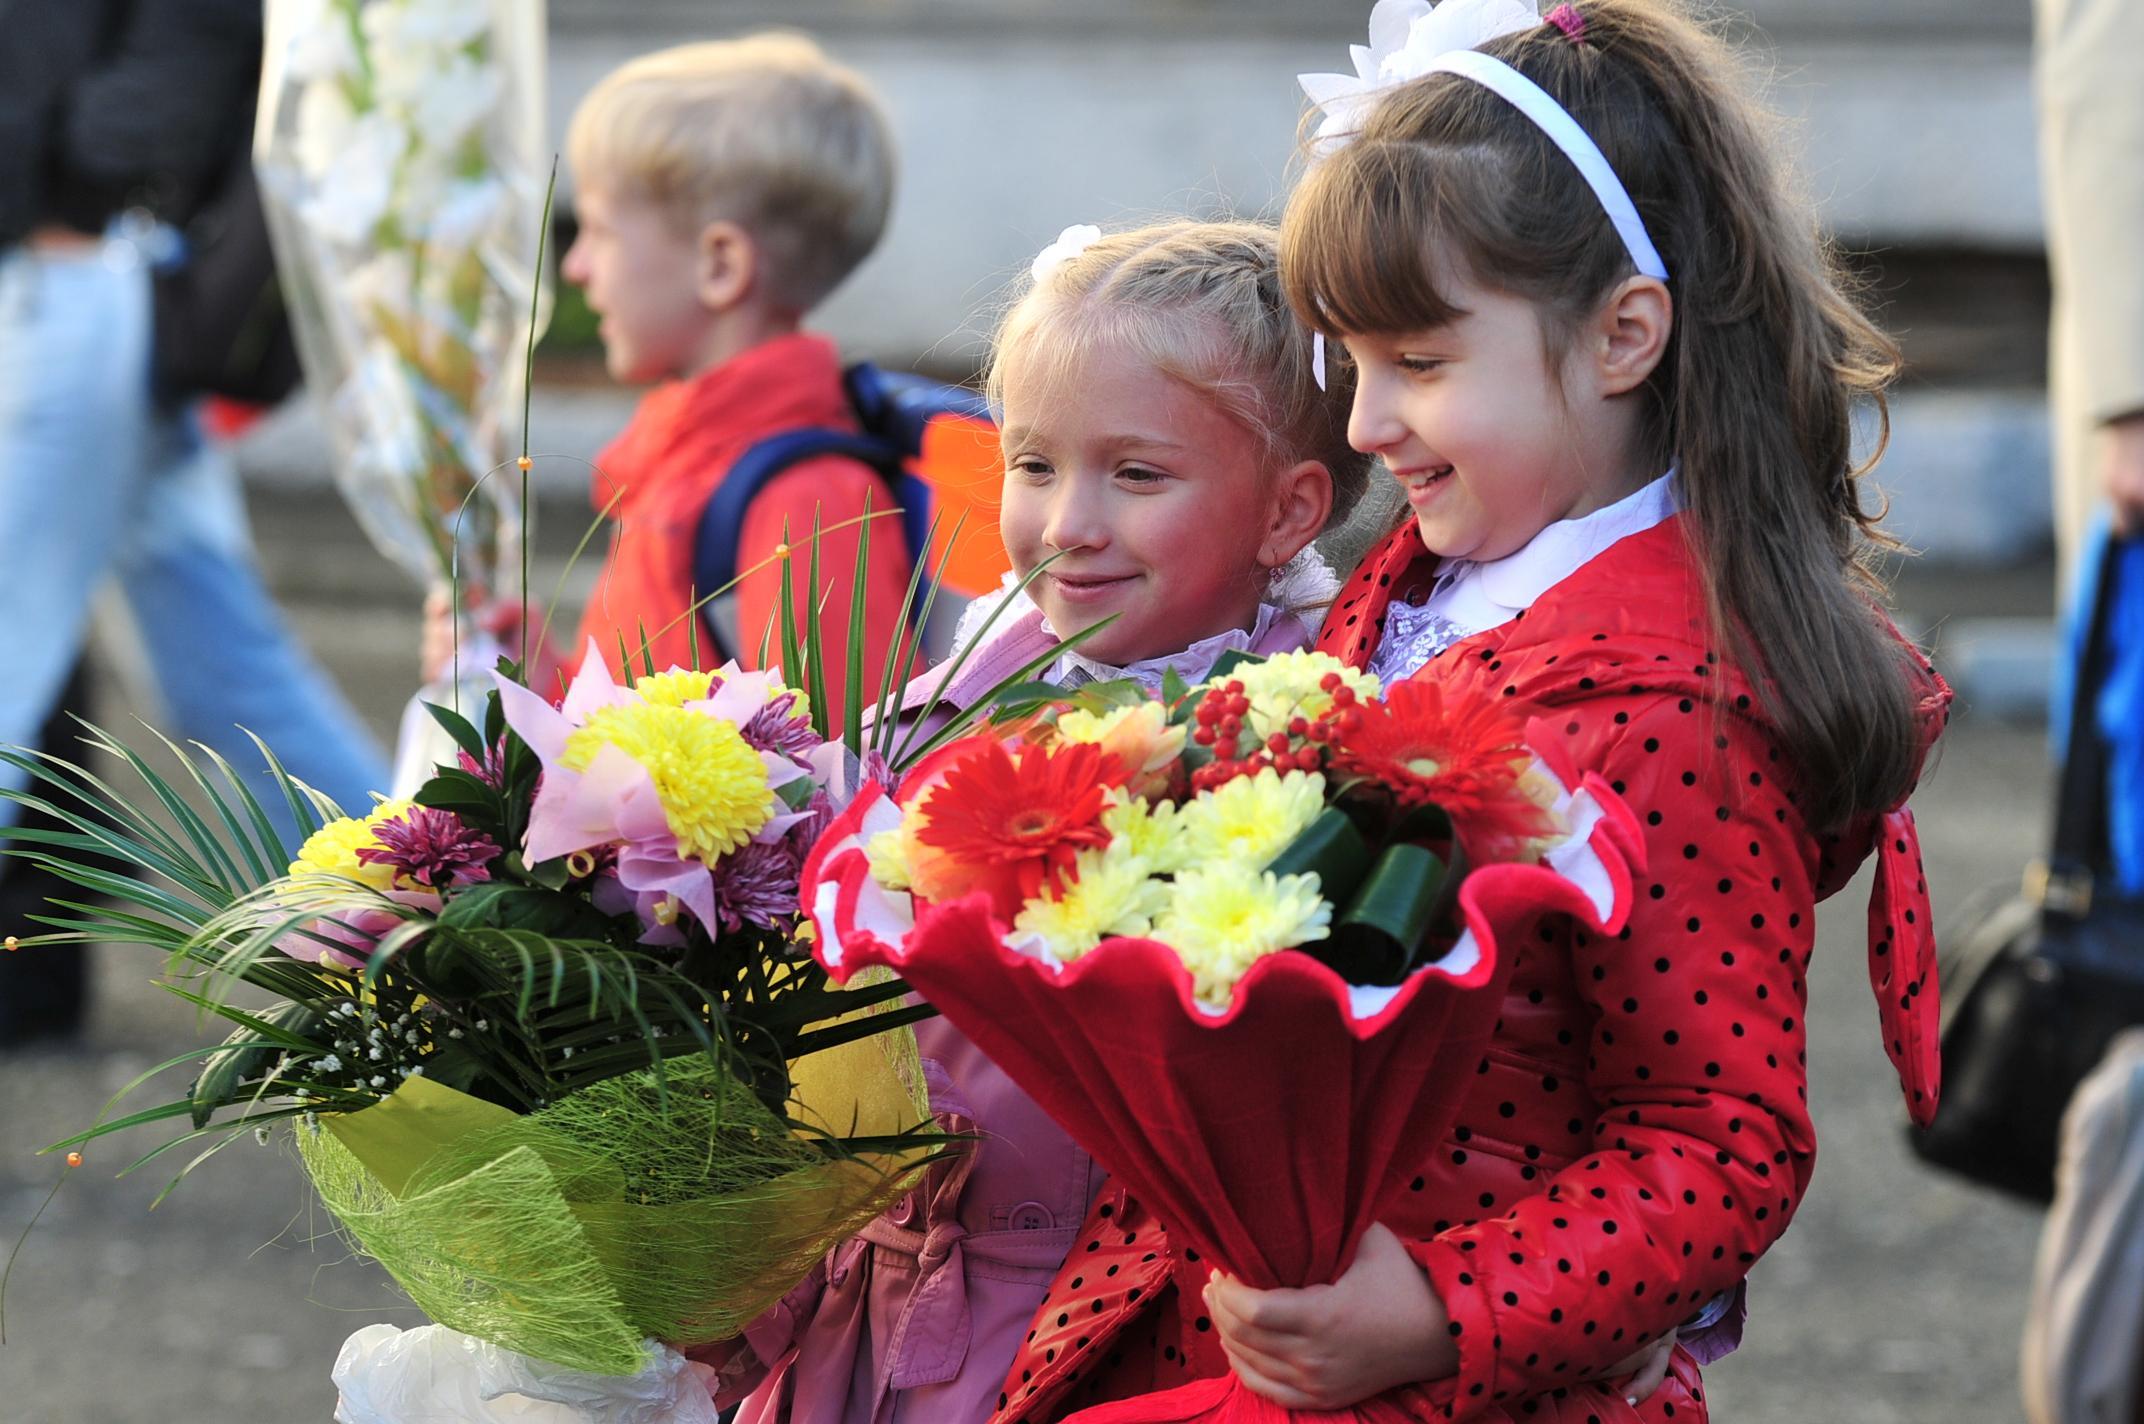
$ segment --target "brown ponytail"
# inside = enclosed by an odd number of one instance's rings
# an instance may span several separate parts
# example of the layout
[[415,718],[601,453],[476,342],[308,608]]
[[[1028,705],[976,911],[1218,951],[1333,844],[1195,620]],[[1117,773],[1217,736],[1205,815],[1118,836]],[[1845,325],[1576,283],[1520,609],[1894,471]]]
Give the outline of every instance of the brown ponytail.
[[[1552,94],[1589,133],[1628,190],[1668,267],[1677,320],[1655,375],[1644,435],[1658,464],[1677,463],[1688,528],[1720,638],[1759,684],[1782,743],[1801,771],[1803,805],[1819,830],[1894,804],[1909,791],[1921,757],[1906,650],[1880,615],[1872,556],[1895,546],[1862,499],[1850,445],[1852,406],[1865,398],[1883,418],[1883,390],[1898,368],[1897,348],[1857,309],[1805,203],[1795,200],[1726,45],[1661,0],[1579,0],[1584,43],[1547,24],[1482,46]],[[1621,242],[1578,172],[1532,123],[1486,88],[1453,75],[1431,75],[1387,94],[1344,148],[1312,165],[1290,201],[1283,229],[1283,276],[1297,310],[1331,334],[1412,332],[1448,320],[1454,310],[1437,290],[1430,254],[1460,262],[1475,281],[1537,303],[1550,342],[1563,341],[1633,269]]]

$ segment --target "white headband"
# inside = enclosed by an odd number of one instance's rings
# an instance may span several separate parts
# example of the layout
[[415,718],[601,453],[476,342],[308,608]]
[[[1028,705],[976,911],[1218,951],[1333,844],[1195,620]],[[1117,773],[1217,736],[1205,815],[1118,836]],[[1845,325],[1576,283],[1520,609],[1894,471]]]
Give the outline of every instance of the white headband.
[[[1298,76],[1307,95],[1327,115],[1314,140],[1323,147],[1345,142],[1379,94],[1431,73],[1452,73],[1484,86],[1520,110],[1571,162],[1594,193],[1640,274],[1665,281],[1669,274],[1630,197],[1608,161],[1584,129],[1551,95],[1504,62],[1477,50],[1479,44],[1544,23],[1533,0],[1385,0],[1379,0],[1370,17],[1370,45],[1353,47],[1355,75],[1319,74]],[[1325,384],[1323,336],[1314,344],[1313,371],[1322,390]]]
[[1463,50],[1438,56],[1427,70],[1431,73],[1450,73],[1475,81],[1509,102],[1537,126],[1571,162],[1595,194],[1640,274],[1665,281],[1669,274],[1633,202],[1608,161],[1579,123],[1549,94],[1505,62],[1477,50]]

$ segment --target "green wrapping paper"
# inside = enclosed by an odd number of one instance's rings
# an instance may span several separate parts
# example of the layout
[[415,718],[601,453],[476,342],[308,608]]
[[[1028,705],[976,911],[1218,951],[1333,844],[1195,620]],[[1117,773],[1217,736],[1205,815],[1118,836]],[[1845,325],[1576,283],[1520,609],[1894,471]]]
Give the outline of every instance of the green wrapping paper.
[[[928,1153],[835,1159],[772,1115],[747,1089],[705,1060],[668,1064],[666,1105],[651,1071],[606,1080],[525,1117],[416,1076],[378,1105],[297,1130],[299,1152],[324,1202],[363,1250],[377,1259],[432,1320],[521,1353],[589,1372],[629,1375],[646,1365],[650,1337],[682,1348],[730,1337],[799,1282],[822,1255],[900,1197]],[[927,1116],[914,1079],[882,1040],[865,1040],[798,1061],[798,1117],[862,1130],[912,1128]],[[912,1033],[885,1034],[914,1053]]]

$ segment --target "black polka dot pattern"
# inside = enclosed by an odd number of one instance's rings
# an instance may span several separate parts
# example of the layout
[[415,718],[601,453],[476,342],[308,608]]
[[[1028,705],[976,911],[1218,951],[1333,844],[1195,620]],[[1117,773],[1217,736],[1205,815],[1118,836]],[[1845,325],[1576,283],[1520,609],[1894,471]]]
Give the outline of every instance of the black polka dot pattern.
[[[1421,1386],[1417,1418],[1630,1420],[1634,1416],[1590,1378],[1637,1345],[1674,1330],[1717,1293],[1732,1289],[1793,1218],[1815,1160],[1807,1101],[1804,979],[1814,941],[1814,906],[1874,850],[1881,862],[1870,970],[1903,1079],[1933,1099],[1933,980],[1926,890],[1908,816],[1885,817],[1879,831],[1821,840],[1808,832],[1795,805],[1792,772],[1764,729],[1762,706],[1736,668],[1709,646],[1701,597],[1674,519],[1615,546],[1537,602],[1523,619],[1455,645],[1421,672],[1463,699],[1513,699],[1536,716],[1532,736],[1559,739],[1574,761],[1613,785],[1637,813],[1648,855],[1626,930],[1604,937],[1558,917],[1520,940],[1496,1037],[1448,1139],[1403,1153],[1384,1217],[1428,1271],[1450,1313],[1461,1362],[1457,1377]],[[1375,548],[1341,594],[1319,646],[1362,665],[1392,598],[1421,583],[1427,558],[1409,525]],[[1678,1353],[1670,1381],[1635,1417],[1702,1420],[1704,1395],[1693,1363]],[[1195,1299],[1206,1268],[1177,1263],[1175,1297]],[[1930,675],[1931,737],[1948,695]],[[1149,1318],[1173,1319],[1182,1309],[1148,1298]],[[1208,1355],[1193,1374],[1225,1370]]]

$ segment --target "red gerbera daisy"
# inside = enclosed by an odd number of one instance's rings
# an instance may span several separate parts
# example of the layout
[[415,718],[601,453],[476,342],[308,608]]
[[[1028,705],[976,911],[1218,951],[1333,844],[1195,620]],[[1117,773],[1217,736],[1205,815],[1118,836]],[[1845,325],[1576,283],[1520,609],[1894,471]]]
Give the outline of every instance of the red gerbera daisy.
[[1532,761],[1519,723],[1491,705],[1446,705],[1436,684],[1417,679],[1394,684],[1382,701],[1360,703],[1361,720],[1333,744],[1332,766],[1339,774],[1361,776],[1383,787],[1403,809],[1435,805],[1450,817],[1456,832],[1476,860],[1507,859],[1524,842],[1553,829],[1546,811],[1520,785]]
[[1010,922],[1023,903],[1062,883],[1080,849],[1106,847],[1110,835],[1100,822],[1107,790],[1122,783],[1125,774],[1117,759],[1091,744],[1019,747],[1016,757],[993,737],[944,770],[916,834],[921,843],[943,851],[977,876],[975,888],[988,890],[1000,915]]

